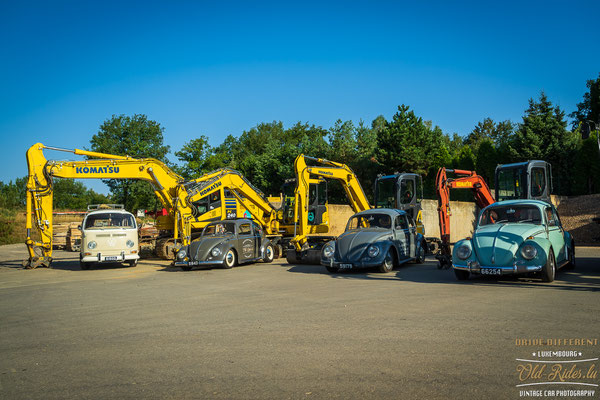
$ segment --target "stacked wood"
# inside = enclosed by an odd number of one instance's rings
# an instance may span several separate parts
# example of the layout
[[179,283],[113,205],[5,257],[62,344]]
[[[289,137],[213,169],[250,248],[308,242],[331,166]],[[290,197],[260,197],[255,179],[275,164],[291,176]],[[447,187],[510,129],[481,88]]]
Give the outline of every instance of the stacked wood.
[[53,237],[53,248],[58,249],[62,249],[70,251],[79,251],[80,247],[81,239],[81,233],[78,227],[80,223],[76,222],[68,222],[66,223],[60,223],[54,224]]

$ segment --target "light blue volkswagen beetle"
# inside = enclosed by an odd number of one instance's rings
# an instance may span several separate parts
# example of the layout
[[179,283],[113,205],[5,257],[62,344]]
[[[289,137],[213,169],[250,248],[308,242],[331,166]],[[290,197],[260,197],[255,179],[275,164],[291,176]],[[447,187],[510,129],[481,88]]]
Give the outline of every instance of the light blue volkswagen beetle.
[[513,200],[494,203],[482,210],[472,238],[467,238],[456,243],[452,255],[452,263],[457,279],[466,280],[471,274],[492,275],[502,275],[536,273],[540,275],[543,281],[550,282],[554,280],[556,272],[560,267],[575,268],[575,243],[573,237],[563,229],[557,212],[554,206],[546,202],[535,200]]

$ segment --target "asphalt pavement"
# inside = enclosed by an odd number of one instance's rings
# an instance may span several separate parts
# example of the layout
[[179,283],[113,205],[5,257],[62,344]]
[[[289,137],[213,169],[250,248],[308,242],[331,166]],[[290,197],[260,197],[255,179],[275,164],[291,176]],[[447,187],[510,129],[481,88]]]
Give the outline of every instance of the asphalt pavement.
[[159,259],[144,259],[134,268],[118,265],[99,267],[85,272],[78,268],[78,254],[56,251],[52,269],[23,270],[20,264],[26,253],[24,245],[0,246],[0,399],[189,399],[514,399],[528,395],[522,391],[537,389],[590,389],[598,399],[599,378],[576,377],[580,385],[517,386],[533,381],[519,370],[520,360],[542,357],[538,350],[575,351],[580,359],[600,358],[600,247],[578,247],[576,270],[559,272],[555,281],[547,284],[532,278],[510,279],[481,278],[459,283],[451,270],[438,270],[432,257],[423,265],[407,264],[386,275],[373,271],[330,274],[321,266],[289,265],[284,260],[240,266],[230,270],[202,269],[184,272]]

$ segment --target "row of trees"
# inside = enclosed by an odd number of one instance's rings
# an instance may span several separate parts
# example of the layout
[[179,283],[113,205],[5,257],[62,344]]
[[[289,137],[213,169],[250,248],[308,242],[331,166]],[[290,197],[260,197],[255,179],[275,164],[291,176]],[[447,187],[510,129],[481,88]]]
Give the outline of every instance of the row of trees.
[[[178,161],[175,165],[167,159],[170,149],[164,142],[163,129],[158,122],[149,120],[145,115],[115,116],[105,122],[91,139],[91,150],[140,158],[151,157],[164,161],[185,178],[192,179],[212,170],[225,166],[236,169],[267,194],[278,194],[284,180],[294,176],[293,162],[298,153],[325,158],[348,164],[355,171],[368,195],[372,195],[373,182],[378,174],[399,171],[416,172],[423,175],[426,196],[434,197],[433,179],[439,166],[475,170],[493,187],[495,165],[532,159],[548,160],[553,166],[555,193],[563,195],[600,193],[600,156],[597,142],[597,129],[587,140],[581,137],[581,124],[591,120],[600,122],[600,76],[587,82],[588,90],[574,112],[569,115],[573,120],[571,130],[567,128],[566,114],[542,92],[538,99],[530,99],[521,122],[481,120],[466,137],[447,134],[429,121],[425,121],[406,105],[400,105],[390,121],[379,115],[370,123],[339,120],[329,129],[307,123],[298,123],[286,129],[282,122],[261,123],[238,136],[229,135],[218,146],[211,146],[208,137],[202,135],[189,141],[174,154]],[[160,207],[150,185],[142,181],[107,180],[113,198],[103,200],[123,203],[128,209]],[[102,196],[87,189],[80,183],[67,180],[56,180],[56,208],[85,208],[85,204],[103,201]],[[15,207],[24,203],[24,179],[19,179],[14,183],[0,184],[0,207]],[[343,191],[333,189],[333,200],[341,200]]]

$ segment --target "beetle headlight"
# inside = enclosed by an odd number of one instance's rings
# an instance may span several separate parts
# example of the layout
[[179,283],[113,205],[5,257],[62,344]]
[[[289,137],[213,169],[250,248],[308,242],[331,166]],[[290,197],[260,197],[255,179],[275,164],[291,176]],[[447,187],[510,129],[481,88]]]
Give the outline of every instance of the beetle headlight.
[[379,255],[380,251],[379,247],[375,245],[370,245],[367,251],[368,256],[372,258],[376,257]]
[[537,248],[531,244],[527,244],[521,247],[521,255],[524,259],[529,260],[534,259],[537,255]]
[[324,247],[323,252],[323,256],[326,258],[331,258],[333,255],[335,251],[335,243],[329,243]]
[[126,245],[127,247],[131,248],[136,244],[131,240],[127,240]]
[[471,254],[472,251],[470,246],[466,244],[462,244],[457,248],[456,253],[457,257],[463,260],[467,259]]
[[216,257],[220,255],[221,254],[221,250],[217,247],[216,247],[211,250],[211,255],[214,257]]
[[181,250],[177,252],[176,256],[179,260],[183,260],[186,256],[186,252],[185,250]]
[[94,241],[89,241],[87,245],[88,249],[95,249],[97,247],[97,243]]

